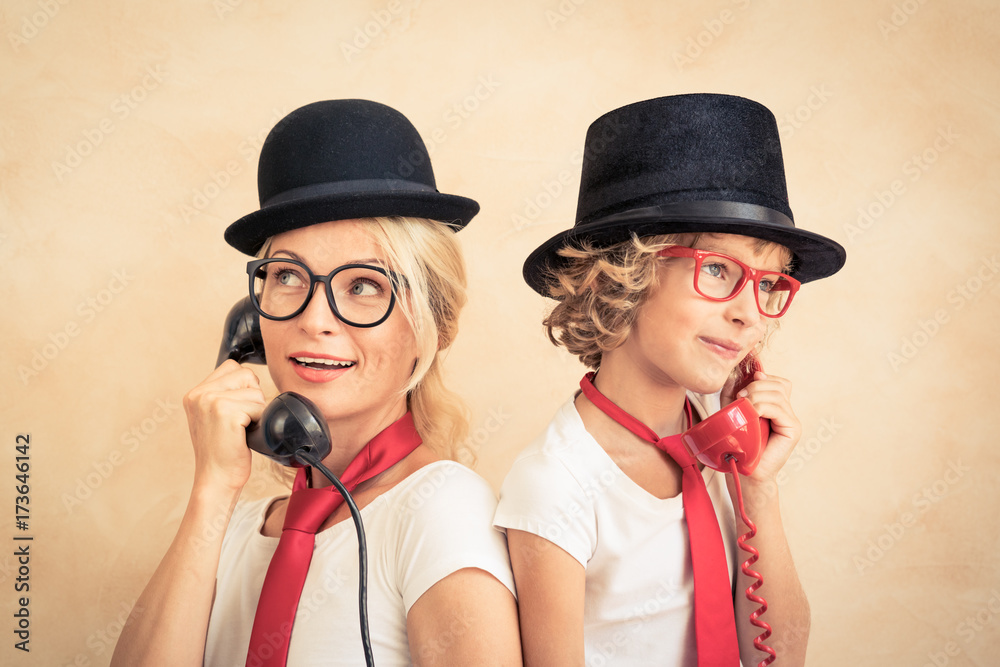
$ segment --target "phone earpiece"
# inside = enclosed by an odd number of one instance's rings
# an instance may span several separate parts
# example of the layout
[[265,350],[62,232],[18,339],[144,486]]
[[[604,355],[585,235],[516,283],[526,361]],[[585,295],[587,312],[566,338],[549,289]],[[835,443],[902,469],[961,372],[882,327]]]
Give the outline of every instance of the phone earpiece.
[[[247,443],[250,448],[273,459],[284,466],[301,466],[294,456],[298,451],[309,453],[321,460],[329,454],[332,448],[329,431],[325,418],[317,406],[305,397],[293,392],[286,392],[276,397],[265,409],[259,422],[253,422],[247,430]],[[233,359],[240,363],[266,364],[260,325],[260,317],[249,296],[234,304],[226,317],[222,341],[216,366],[228,359]]]
[[748,354],[740,363],[738,367],[738,378],[734,386],[733,393],[737,394],[748,386],[754,379],[755,373],[763,370],[759,360],[752,354]]
[[286,392],[276,397],[265,409],[259,423],[253,423],[247,430],[247,443],[250,448],[273,459],[282,465],[300,467],[301,465],[295,458],[296,453],[301,451],[310,454],[320,460],[324,459],[332,450],[330,435],[326,421],[315,404],[305,397],[293,392]]
[[232,307],[226,317],[222,340],[216,366],[221,365],[226,359],[233,359],[240,363],[266,364],[264,347],[260,329],[259,314],[248,295]]

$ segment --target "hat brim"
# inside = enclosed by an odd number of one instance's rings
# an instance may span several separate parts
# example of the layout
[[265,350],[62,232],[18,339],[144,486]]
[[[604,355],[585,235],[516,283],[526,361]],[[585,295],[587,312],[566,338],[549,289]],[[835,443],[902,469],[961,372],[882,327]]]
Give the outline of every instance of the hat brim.
[[530,287],[543,296],[550,296],[549,286],[552,273],[567,265],[569,260],[559,255],[558,251],[566,245],[586,241],[597,247],[606,247],[629,239],[634,234],[639,237],[680,233],[730,233],[768,240],[788,248],[794,258],[793,276],[803,283],[834,275],[846,262],[846,251],[839,243],[818,234],[795,228],[784,214],[762,206],[716,201],[697,201],[651,207],[629,211],[575,226],[550,238],[529,255],[523,266],[523,277]]
[[434,192],[387,191],[335,194],[288,201],[266,206],[237,220],[226,229],[224,238],[231,246],[248,255],[256,255],[267,239],[283,232],[329,221],[371,217],[405,216],[430,219],[445,223],[457,230],[465,227],[479,211],[479,203],[465,197]]

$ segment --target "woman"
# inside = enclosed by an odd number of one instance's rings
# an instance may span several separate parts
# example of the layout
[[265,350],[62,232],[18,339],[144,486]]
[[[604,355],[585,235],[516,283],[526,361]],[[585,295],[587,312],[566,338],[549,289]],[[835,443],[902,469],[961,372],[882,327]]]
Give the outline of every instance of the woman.
[[771,323],[786,312],[799,283],[831,275],[843,265],[846,254],[836,242],[794,227],[788,205],[776,123],[768,110],[751,100],[723,95],[682,95],[645,101],[617,109],[596,120],[588,131],[576,226],[540,246],[525,262],[524,277],[535,290],[558,301],[545,323],[553,342],[564,346],[590,368],[579,393],[561,408],[544,434],[519,455],[502,487],[495,525],[506,530],[518,592],[524,654],[526,665],[750,665],[768,657],[753,642],[763,631],[749,621],[757,607],[743,593],[753,580],[734,570],[736,535],[745,533],[733,479],[697,465],[680,434],[738,396],[747,397],[760,416],[770,420],[771,433],[755,470],[743,480],[743,491],[758,531],[753,543],[762,553],[755,566],[763,576],[771,643],[784,664],[803,664],[810,611],[795,571],[780,518],[775,478],[801,436],[801,427],[790,405],[790,382],[758,371],[744,390],[734,386],[740,362],[760,350]]
[[[292,112],[272,130],[262,149],[259,171],[261,209],[230,225],[225,239],[236,248],[261,259],[249,263],[251,297],[261,316],[261,331],[269,372],[279,390],[301,393],[318,407],[329,427],[333,449],[322,462],[349,486],[364,519],[368,552],[368,612],[375,664],[520,664],[516,607],[504,541],[489,524],[496,500],[484,480],[448,459],[465,426],[461,409],[442,383],[439,352],[452,343],[464,297],[464,268],[454,235],[479,209],[471,199],[438,193],[425,147],[407,118],[386,106],[361,100],[316,102]],[[350,511],[329,488],[327,478],[300,468],[291,497],[236,503],[252,467],[244,429],[262,416],[264,398],[254,371],[227,360],[184,397],[196,462],[193,492],[178,534],[135,607],[115,650],[115,665],[364,664],[356,600],[359,560]],[[306,497],[328,503],[311,529],[299,528],[289,507]],[[224,538],[208,538],[220,514],[229,526]],[[309,532],[309,545],[300,553],[285,544]],[[292,586],[284,577],[297,568],[305,579]]]

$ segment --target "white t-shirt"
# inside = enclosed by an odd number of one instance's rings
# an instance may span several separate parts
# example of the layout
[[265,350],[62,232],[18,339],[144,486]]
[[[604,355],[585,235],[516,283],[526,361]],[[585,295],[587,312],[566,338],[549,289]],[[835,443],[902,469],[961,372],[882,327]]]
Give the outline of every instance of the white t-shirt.
[[[633,482],[587,431],[572,400],[561,407],[545,432],[519,455],[502,485],[494,526],[503,529],[517,529],[543,537],[565,550],[586,568],[584,631],[586,664],[591,667],[638,665],[696,665],[691,559],[682,496],[659,500]],[[702,472],[721,526],[731,578],[734,572],[736,534],[732,503],[726,489],[725,476],[707,468]],[[718,408],[718,397],[689,395],[696,410],[704,416]]]
[[[439,461],[423,467],[361,510],[368,551],[368,617],[374,657],[379,667],[411,664],[406,631],[406,615],[416,600],[434,584],[462,568],[478,568],[491,574],[513,592],[514,588],[504,536],[490,526],[497,499],[486,481],[465,467],[451,461]],[[319,533],[297,612],[288,653],[288,665],[364,665],[358,613],[358,545],[354,523],[349,518]],[[280,538],[260,534],[266,511],[274,498],[240,503],[234,512],[223,543],[205,653],[205,665],[229,667],[246,663],[251,630],[266,570]]]

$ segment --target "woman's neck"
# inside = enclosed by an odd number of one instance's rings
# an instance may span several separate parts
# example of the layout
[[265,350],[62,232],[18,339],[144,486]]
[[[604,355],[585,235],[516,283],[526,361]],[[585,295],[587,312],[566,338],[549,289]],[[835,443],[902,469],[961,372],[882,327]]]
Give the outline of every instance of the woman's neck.
[[[334,420],[328,420],[328,427],[330,432],[332,448],[330,454],[323,459],[323,464],[340,479],[350,463],[372,439],[402,417],[407,411],[405,398],[396,403],[376,411]],[[314,487],[320,488],[331,485],[324,475],[313,475],[312,483]]]

